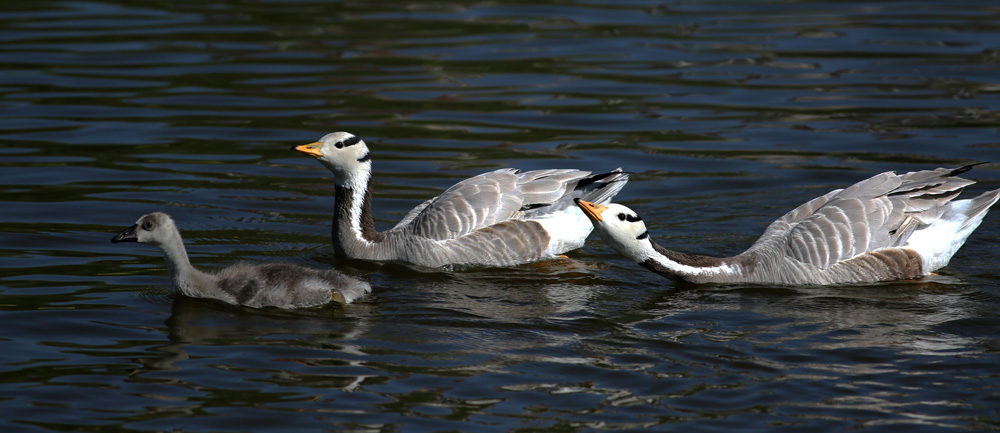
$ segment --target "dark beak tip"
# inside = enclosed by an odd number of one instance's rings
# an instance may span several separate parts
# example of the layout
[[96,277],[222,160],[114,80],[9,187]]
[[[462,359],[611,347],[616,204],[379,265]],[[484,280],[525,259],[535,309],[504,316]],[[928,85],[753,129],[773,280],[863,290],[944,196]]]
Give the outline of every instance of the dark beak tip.
[[139,242],[135,233],[136,226],[134,225],[112,237],[111,241],[112,243],[131,242]]
[[112,243],[133,242],[137,242],[137,239],[134,237],[122,236],[122,234],[121,234],[114,236],[111,240]]

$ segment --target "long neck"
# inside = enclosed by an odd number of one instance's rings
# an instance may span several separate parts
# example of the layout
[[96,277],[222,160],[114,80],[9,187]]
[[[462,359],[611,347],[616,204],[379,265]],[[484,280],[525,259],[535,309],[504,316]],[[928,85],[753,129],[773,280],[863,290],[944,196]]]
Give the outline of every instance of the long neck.
[[742,256],[722,258],[683,253],[667,249],[650,240],[652,250],[644,259],[636,260],[643,266],[655,272],[692,282],[725,282],[742,280],[748,269]]
[[336,251],[349,257],[376,260],[391,260],[382,243],[385,239],[385,234],[376,231],[371,208],[370,178],[363,183],[336,185],[335,206],[332,237]]
[[192,266],[179,233],[174,231],[173,235],[159,245],[166,255],[170,276],[176,288],[185,295],[195,297],[205,297],[201,294],[214,289],[215,279],[212,275],[200,271]]

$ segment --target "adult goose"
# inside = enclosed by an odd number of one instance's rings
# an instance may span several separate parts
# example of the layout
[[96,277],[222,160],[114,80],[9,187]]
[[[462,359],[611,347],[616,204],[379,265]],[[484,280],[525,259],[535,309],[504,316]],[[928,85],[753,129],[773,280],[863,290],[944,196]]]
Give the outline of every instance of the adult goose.
[[744,252],[733,257],[719,258],[671,251],[653,241],[640,217],[627,207],[618,204],[600,205],[582,200],[576,201],[591,220],[600,236],[618,252],[653,271],[672,278],[698,283],[755,283],[789,285],[854,284],[912,278],[927,275],[944,266],[981,222],[988,210],[998,200],[1000,189],[987,192],[971,199],[954,200],[964,187],[975,183],[957,176],[971,169],[971,165],[953,169],[941,168],[897,175],[893,172],[882,173],[843,189],[835,190],[801,205],[768,226],[763,235]]
[[440,267],[448,265],[510,266],[558,256],[565,252],[582,246],[593,227],[572,201],[577,198],[597,203],[606,203],[626,184],[629,175],[619,169],[601,174],[571,169],[553,169],[521,172],[514,169],[502,169],[478,175],[455,184],[440,195],[424,202],[409,212],[391,229],[381,232],[375,230],[371,208],[371,188],[372,164],[369,149],[363,140],[347,132],[336,132],[325,135],[317,142],[293,147],[293,149],[314,157],[333,172],[336,187],[332,234],[334,248],[337,253],[352,258],[380,261],[400,261],[428,267]]
[[191,265],[179,232],[170,216],[160,212],[154,212],[143,216],[133,225],[113,237],[112,243],[127,242],[149,243],[162,249],[166,256],[170,275],[175,286],[182,294],[190,297],[215,299],[232,304],[258,308],[270,306],[289,309],[315,306],[334,301],[346,304],[362,296],[371,290],[370,285],[347,276],[332,269],[320,270],[287,263],[269,263],[259,264],[239,263],[223,269],[214,274],[202,272]]

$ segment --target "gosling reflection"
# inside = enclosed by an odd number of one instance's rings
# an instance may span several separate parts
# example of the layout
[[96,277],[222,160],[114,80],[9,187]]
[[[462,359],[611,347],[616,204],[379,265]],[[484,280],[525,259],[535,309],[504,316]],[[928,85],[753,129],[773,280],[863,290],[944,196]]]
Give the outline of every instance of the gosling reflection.
[[[143,366],[130,373],[132,377],[159,372],[185,369],[184,362],[192,359],[191,352],[197,353],[195,359],[218,358],[207,363],[201,362],[190,368],[203,368],[207,365],[225,370],[225,375],[235,374],[231,380],[241,381],[250,380],[241,376],[252,376],[252,380],[285,385],[293,384],[351,391],[361,386],[374,370],[365,365],[365,352],[354,342],[369,326],[367,308],[360,304],[342,307],[332,305],[306,310],[259,310],[181,296],[170,295],[174,297],[169,318],[165,321],[168,343],[148,349],[153,355],[136,359]],[[240,347],[240,356],[233,357],[233,347]],[[212,380],[226,380],[220,377]]]

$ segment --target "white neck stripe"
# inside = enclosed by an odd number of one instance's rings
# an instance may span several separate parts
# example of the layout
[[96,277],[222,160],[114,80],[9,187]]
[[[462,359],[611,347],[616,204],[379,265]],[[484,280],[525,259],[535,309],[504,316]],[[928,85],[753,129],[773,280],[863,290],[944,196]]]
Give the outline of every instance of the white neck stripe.
[[670,259],[658,253],[655,253],[649,257],[663,267],[679,275],[698,276],[712,276],[726,274],[734,274],[738,273],[738,266],[734,264],[721,264],[717,266],[699,267],[695,266],[685,265]]

